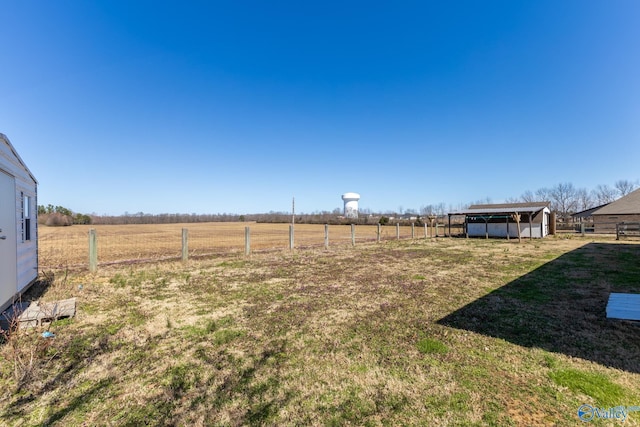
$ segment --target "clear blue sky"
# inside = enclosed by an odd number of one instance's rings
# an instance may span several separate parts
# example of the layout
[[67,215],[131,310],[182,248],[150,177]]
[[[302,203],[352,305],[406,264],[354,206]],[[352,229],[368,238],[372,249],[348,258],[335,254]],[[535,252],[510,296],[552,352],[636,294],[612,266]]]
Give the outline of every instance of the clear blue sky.
[[0,132],[6,134],[39,181],[39,203],[61,205],[81,213],[252,213],[289,210],[294,196],[298,213],[340,208],[342,192],[360,192],[360,206],[379,212],[442,203],[454,205],[490,198],[494,203],[564,181],[589,189],[621,179],[640,179],[640,2],[636,0],[594,1],[321,1],[139,1],[23,0],[0,2]]

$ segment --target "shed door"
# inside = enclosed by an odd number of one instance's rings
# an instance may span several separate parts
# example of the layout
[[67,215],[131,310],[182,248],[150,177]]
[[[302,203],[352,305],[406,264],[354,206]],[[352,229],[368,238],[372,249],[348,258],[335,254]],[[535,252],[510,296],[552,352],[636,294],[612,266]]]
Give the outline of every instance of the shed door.
[[16,264],[17,260],[16,211],[15,179],[0,170],[0,309],[6,303],[11,301],[17,291],[17,269]]

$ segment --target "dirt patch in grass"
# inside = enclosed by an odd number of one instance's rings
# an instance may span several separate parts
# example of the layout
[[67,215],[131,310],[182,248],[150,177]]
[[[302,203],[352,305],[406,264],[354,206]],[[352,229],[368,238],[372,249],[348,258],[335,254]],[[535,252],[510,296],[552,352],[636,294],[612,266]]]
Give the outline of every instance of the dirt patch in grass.
[[[107,268],[92,276],[75,273],[56,278],[41,297],[78,297],[78,317],[50,325],[57,338],[38,362],[32,381],[18,388],[13,379],[7,345],[0,348],[1,424],[67,425],[100,424],[125,425],[522,425],[575,424],[580,404],[640,405],[640,376],[638,368],[640,328],[629,323],[606,321],[602,306],[608,291],[636,290],[639,274],[636,258],[640,245],[588,240],[551,238],[532,242],[450,239],[390,242],[360,246],[233,257],[151,265]],[[625,424],[639,425],[640,415],[631,414]]]

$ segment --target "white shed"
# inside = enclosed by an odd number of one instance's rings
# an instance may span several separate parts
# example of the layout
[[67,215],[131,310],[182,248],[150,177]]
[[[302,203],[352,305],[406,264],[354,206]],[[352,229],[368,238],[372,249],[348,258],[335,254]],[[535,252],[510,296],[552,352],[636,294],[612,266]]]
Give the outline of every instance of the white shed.
[[14,299],[36,281],[38,274],[37,204],[37,182],[6,136],[0,133],[0,312],[12,303]]

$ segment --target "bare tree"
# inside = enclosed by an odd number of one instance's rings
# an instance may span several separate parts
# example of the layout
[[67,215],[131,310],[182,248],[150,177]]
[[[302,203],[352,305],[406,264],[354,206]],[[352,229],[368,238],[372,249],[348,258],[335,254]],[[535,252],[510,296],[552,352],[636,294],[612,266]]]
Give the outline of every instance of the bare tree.
[[597,205],[601,205],[613,202],[616,198],[617,193],[615,189],[610,187],[606,185],[599,185],[593,190],[594,194],[595,202],[596,200]]
[[572,183],[559,183],[550,190],[551,200],[555,209],[561,216],[566,221],[570,213],[575,212],[577,201],[577,191]]
[[634,182],[627,180],[617,180],[614,185],[616,190],[618,191],[618,196],[622,197],[628,194],[634,190],[638,187],[638,181]]
[[489,197],[485,197],[487,198],[478,199],[471,202],[467,204],[468,206],[477,205],[483,205],[492,204],[492,199]]
[[579,212],[594,207],[594,202],[591,193],[584,188],[581,188],[576,191],[576,200],[577,198],[576,208]]
[[425,216],[432,215],[434,214],[435,210],[435,209],[434,205],[430,204],[428,205],[424,206],[421,206],[420,211],[421,215]]
[[552,201],[553,197],[552,196],[552,190],[548,188],[541,188],[535,191],[535,197],[538,200],[531,200],[534,201]]
[[529,190],[528,190],[524,192],[521,197],[522,201],[526,203],[529,203],[537,201],[535,196],[534,193]]
[[469,208],[470,204],[466,203],[459,203],[457,210],[461,211],[465,210]]

